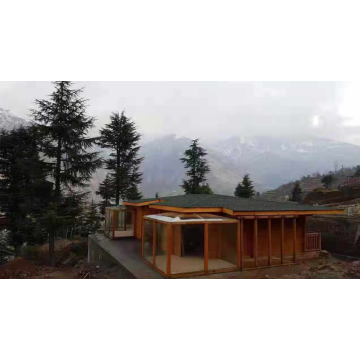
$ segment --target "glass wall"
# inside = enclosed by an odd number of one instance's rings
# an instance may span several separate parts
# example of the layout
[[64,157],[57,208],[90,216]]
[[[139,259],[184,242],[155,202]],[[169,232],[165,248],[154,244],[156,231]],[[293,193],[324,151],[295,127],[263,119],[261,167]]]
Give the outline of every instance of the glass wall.
[[167,270],[167,265],[168,243],[168,225],[166,224],[160,223],[156,223],[156,243],[155,241],[156,247],[155,254],[156,256],[155,261],[155,265],[158,269],[166,274]]
[[171,272],[174,275],[184,273],[203,272],[205,267],[204,254],[204,224],[190,224],[188,225],[176,225],[172,226],[172,239]]
[[125,237],[129,237],[134,236],[134,214],[132,210],[116,210],[115,215],[115,230],[114,237],[116,238]]
[[150,220],[145,220],[144,225],[143,244],[144,258],[153,265],[153,224],[154,222]]

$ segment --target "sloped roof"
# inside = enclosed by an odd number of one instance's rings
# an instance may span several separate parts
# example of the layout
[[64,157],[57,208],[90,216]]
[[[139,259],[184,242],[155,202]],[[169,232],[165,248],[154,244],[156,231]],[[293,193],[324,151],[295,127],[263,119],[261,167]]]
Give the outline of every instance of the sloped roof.
[[323,207],[316,207],[309,205],[301,205],[290,201],[282,202],[254,198],[252,199],[239,198],[234,196],[216,195],[195,194],[193,195],[187,195],[167,197],[143,199],[124,202],[124,204],[140,204],[154,201],[153,205],[184,208],[224,208],[238,212],[269,211],[331,211],[335,208]]

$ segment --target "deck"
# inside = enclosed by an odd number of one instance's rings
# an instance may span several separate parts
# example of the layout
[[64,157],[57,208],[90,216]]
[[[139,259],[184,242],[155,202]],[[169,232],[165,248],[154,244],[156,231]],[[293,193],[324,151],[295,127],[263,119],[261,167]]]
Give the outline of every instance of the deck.
[[102,234],[98,233],[89,236],[88,262],[92,262],[105,259],[114,262],[123,268],[128,273],[129,278],[148,279],[164,279],[160,274],[145,263],[141,256],[141,242],[135,239],[126,238],[118,240],[111,240]]

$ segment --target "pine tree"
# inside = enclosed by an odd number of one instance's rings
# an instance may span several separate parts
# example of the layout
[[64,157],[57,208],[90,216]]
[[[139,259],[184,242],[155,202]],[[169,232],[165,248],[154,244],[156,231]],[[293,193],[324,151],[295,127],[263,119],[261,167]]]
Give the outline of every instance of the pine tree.
[[84,217],[83,224],[88,233],[95,233],[97,229],[99,229],[101,225],[100,220],[101,222],[101,217],[98,211],[98,207],[95,203],[93,199],[90,204],[87,206],[85,211],[84,212]]
[[12,256],[14,253],[14,248],[11,246],[10,241],[10,235],[8,231],[6,230],[0,230],[0,264],[1,266],[2,262],[6,262],[9,256]]
[[192,141],[189,149],[184,152],[184,157],[180,159],[182,163],[184,163],[185,169],[189,169],[186,173],[190,180],[184,180],[181,186],[184,190],[185,194],[211,194],[212,192],[211,188],[206,182],[206,174],[210,172],[210,168],[207,163],[205,157],[208,153],[203,148],[198,145],[199,139],[197,139]]
[[255,192],[253,184],[253,181],[251,181],[249,174],[245,174],[241,183],[238,183],[238,184],[235,190],[234,195],[238,197],[245,198],[251,198],[255,196]]
[[115,201],[115,205],[120,205],[120,200],[133,199],[138,199],[142,196],[137,186],[141,183],[142,175],[139,170],[143,158],[138,155],[140,148],[138,145],[141,135],[137,133],[135,124],[130,118],[126,117],[124,111],[120,114],[115,112],[110,116],[111,122],[104,127],[100,131],[101,136],[98,143],[102,148],[111,149],[110,158],[105,160],[106,168],[109,172],[111,185],[110,192],[110,198]]
[[102,199],[102,200],[99,204],[100,211],[103,216],[105,215],[105,211],[106,207],[110,207],[112,205],[111,201],[112,193],[112,185],[111,180],[109,174],[107,174],[106,177],[102,183],[100,183],[98,190],[96,193],[98,196],[99,194]]
[[[81,97],[82,89],[75,90],[71,88],[73,83],[66,81],[59,81],[54,83],[55,90],[50,96],[50,100],[36,100],[37,109],[32,111],[33,119],[37,125],[38,130],[42,141],[42,151],[51,167],[51,174],[54,181],[53,211],[52,215],[56,217],[61,201],[63,186],[82,187],[88,186],[86,182],[90,180],[92,173],[101,166],[101,159],[98,158],[98,152],[91,152],[91,148],[95,143],[97,138],[86,138],[88,132],[93,126],[94,118],[86,115],[86,100]],[[49,238],[49,255],[50,265],[54,266],[55,262],[54,257],[54,243],[57,229],[53,227],[58,221],[53,221],[51,225],[52,231]]]
[[299,202],[302,200],[302,189],[299,181],[298,180],[295,184],[291,194],[290,201]]
[[16,248],[21,246],[25,241],[30,244],[42,242],[45,238],[45,233],[39,229],[36,219],[48,205],[51,197],[52,185],[46,179],[48,172],[47,165],[40,159],[36,128],[32,127],[21,127],[9,131],[1,130],[0,135],[0,202],[5,212],[5,216],[10,231],[9,236],[11,244]]

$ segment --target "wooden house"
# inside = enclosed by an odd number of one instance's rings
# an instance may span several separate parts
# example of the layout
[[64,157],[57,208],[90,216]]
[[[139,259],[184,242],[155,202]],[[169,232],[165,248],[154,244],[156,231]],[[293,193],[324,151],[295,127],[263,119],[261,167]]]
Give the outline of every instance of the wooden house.
[[137,200],[124,202],[122,207],[106,208],[105,234],[112,239],[120,239],[126,237],[132,237],[142,242],[142,259],[166,277],[178,277],[286,265],[296,263],[298,259],[315,255],[321,250],[321,233],[306,233],[306,217],[318,214],[343,214],[343,210],[297,204],[290,202],[279,202],[256,199],[248,199],[218,195],[185,195],[179,196]]

